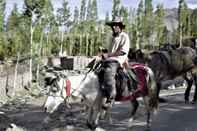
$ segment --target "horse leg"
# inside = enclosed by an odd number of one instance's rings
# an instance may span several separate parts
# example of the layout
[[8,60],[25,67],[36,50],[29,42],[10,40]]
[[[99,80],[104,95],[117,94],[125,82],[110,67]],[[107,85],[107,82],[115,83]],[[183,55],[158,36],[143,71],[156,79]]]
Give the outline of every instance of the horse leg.
[[65,99],[64,100],[66,108],[70,109],[71,107],[71,105],[69,103],[69,97]]
[[157,91],[157,95],[158,101],[163,103],[167,101],[163,98],[159,97],[160,92],[161,90],[161,86],[162,86],[160,82],[157,83],[157,89],[158,87]]
[[189,98],[191,89],[193,82],[192,78],[191,81],[188,77],[187,79],[187,76],[184,77],[186,81],[188,86],[187,87],[184,94],[185,103],[188,103],[189,102]]
[[146,110],[147,112],[146,111],[147,115],[147,129],[150,129],[151,123],[150,125],[151,120],[151,116],[150,118],[151,112],[150,114],[151,110],[150,108],[149,104],[150,106],[149,100],[150,98],[148,96],[144,96],[143,98],[145,105]]
[[97,128],[98,122],[100,115],[102,107],[102,100],[103,102],[102,94],[100,91],[97,95],[95,100],[92,106],[90,107],[88,116],[87,125],[91,130],[95,130]]
[[131,127],[132,125],[132,123],[134,119],[136,112],[138,108],[139,104],[136,98],[135,100],[133,100],[131,101],[132,109],[130,117],[128,123],[128,127]]
[[195,87],[194,96],[193,97],[192,104],[195,104],[197,100],[197,75],[195,74],[194,73],[194,77]]

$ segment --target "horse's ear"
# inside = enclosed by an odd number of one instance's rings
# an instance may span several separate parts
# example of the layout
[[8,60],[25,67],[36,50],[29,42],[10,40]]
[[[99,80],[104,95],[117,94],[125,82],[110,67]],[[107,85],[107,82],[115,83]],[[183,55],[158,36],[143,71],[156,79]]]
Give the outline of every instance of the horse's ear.
[[89,64],[85,67],[88,68],[93,68],[94,64],[95,66],[96,59],[97,58],[94,59],[88,63]]

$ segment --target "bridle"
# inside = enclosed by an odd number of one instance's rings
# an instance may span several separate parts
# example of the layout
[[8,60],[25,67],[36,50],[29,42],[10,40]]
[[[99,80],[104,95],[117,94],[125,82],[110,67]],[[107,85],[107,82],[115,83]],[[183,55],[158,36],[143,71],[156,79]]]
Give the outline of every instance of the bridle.
[[[47,92],[47,96],[58,97],[60,97],[66,100],[76,92],[77,92],[81,95],[83,99],[87,99],[86,94],[85,94],[82,92],[77,88],[73,89],[69,96],[65,95],[67,96],[65,98],[63,94],[64,90],[66,91],[66,86],[68,85],[65,85],[65,81],[67,80],[69,81],[68,77],[66,76],[64,76],[64,77],[60,75],[60,76],[57,77],[61,77],[59,79],[63,79],[63,83],[62,86],[64,87],[60,87],[60,86],[57,81],[59,80],[57,79],[59,78],[54,78],[51,83],[51,85],[48,94]],[[56,92],[55,93],[51,90],[50,89],[51,89],[55,86],[57,88],[57,92],[60,91],[59,95],[55,94]],[[86,79],[89,72],[87,73],[86,74],[84,78],[83,78],[78,86],[80,86],[85,79]],[[52,88],[53,83],[54,85]],[[54,93],[51,93],[52,92]]]

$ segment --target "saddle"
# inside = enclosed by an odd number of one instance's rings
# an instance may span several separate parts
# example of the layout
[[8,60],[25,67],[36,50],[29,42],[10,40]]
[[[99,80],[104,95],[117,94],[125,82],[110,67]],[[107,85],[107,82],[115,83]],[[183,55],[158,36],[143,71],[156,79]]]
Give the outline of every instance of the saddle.
[[137,63],[130,63],[129,66],[130,67],[126,69],[126,72],[121,69],[118,70],[116,77],[116,89],[117,91],[116,100],[121,100],[121,98],[126,96],[130,95],[130,92],[136,92],[136,90],[144,90],[145,88],[140,86],[146,86],[146,83],[141,83],[141,77],[144,77],[146,80],[147,71],[145,65]]
[[119,68],[115,77],[116,81],[116,92],[117,92],[115,100],[117,100],[117,101],[121,99],[122,97],[123,96],[124,96],[137,89],[138,81],[136,74],[134,71],[135,70],[129,69],[127,69],[126,72],[122,69],[124,68]]

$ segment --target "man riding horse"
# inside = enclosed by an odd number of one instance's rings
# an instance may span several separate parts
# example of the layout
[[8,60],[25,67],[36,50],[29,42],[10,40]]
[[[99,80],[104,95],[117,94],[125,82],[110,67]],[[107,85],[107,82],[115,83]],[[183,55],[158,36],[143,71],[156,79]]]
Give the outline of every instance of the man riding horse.
[[[129,100],[136,99],[136,97],[139,97],[139,91],[141,94],[144,90],[143,89],[146,86],[144,85],[145,79],[145,75],[147,74],[144,74],[143,70],[145,70],[141,64],[129,65],[127,59],[128,54],[130,45],[129,35],[122,31],[126,27],[124,26],[122,17],[116,17],[118,16],[114,17],[112,21],[107,23],[106,24],[111,27],[112,31],[113,31],[111,44],[110,45],[108,49],[109,49],[109,51],[101,54],[103,71],[101,71],[98,75],[101,89],[105,98],[103,102],[103,107],[111,105],[115,99],[117,100],[117,96],[121,96],[118,99],[121,100]],[[136,92],[126,97],[121,97],[122,95],[117,88],[117,82],[116,77],[115,77],[118,71],[122,69],[123,71],[123,67],[125,68],[129,67],[130,68],[126,71],[130,80],[132,80],[132,86],[133,86],[135,82],[136,87],[135,88],[142,87],[142,89],[140,89],[140,88],[136,90]],[[132,67],[135,71],[135,73],[131,71]],[[140,81],[138,85],[137,81],[138,77]],[[127,65],[127,67],[124,66]],[[136,75],[134,74],[137,73]]]
[[104,69],[102,73],[99,73],[99,79],[101,86],[100,86],[103,91],[103,93],[106,98],[104,103],[111,103],[111,100],[114,100],[116,95],[116,83],[115,76],[117,72],[117,71],[123,64],[127,58],[128,52],[129,52],[130,42],[128,34],[127,34],[122,30],[126,27],[125,26],[123,23],[123,18],[121,17],[115,16],[111,22],[105,23],[109,26],[110,26],[113,32],[112,36],[112,40],[109,46],[107,54],[106,52],[101,54],[102,62],[102,66]]

